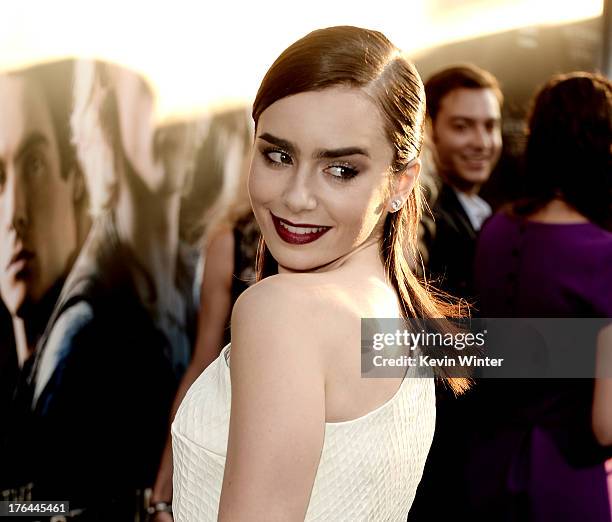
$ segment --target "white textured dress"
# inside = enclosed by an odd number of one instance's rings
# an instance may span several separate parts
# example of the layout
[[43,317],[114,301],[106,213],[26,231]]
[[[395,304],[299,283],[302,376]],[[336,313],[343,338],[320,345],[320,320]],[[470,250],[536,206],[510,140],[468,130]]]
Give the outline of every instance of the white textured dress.
[[[433,378],[404,378],[396,394],[387,402],[364,416],[346,422],[326,423],[323,449],[315,479],[305,521],[380,521],[405,522],[419,483],[433,436],[435,424],[435,395]],[[176,415],[172,428],[174,471],[173,480],[174,490],[173,509],[175,522],[216,522],[225,464],[229,427],[231,396],[228,344],[221,354],[197,379],[187,393]]]

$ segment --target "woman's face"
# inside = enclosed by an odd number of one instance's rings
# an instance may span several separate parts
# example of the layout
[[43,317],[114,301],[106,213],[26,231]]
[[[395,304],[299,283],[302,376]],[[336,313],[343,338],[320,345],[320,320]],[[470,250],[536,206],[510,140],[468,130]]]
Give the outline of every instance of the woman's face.
[[274,103],[261,114],[256,135],[249,179],[249,192],[254,212],[270,251],[282,268],[294,271],[312,270],[323,267],[345,256],[370,239],[379,237],[388,208],[389,167],[393,157],[393,148],[385,136],[382,118],[376,105],[360,89],[339,87],[289,96]]

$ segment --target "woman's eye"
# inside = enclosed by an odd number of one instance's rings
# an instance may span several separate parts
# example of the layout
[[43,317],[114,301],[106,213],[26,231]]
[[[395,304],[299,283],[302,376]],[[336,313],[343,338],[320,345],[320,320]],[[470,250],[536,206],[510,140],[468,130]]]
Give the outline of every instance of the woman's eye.
[[358,172],[355,168],[347,166],[339,165],[331,166],[325,170],[334,177],[343,180],[347,180],[352,178],[356,176]]
[[288,165],[292,164],[292,160],[290,155],[282,151],[276,150],[266,151],[265,150],[264,155],[269,161],[274,164],[281,164]]

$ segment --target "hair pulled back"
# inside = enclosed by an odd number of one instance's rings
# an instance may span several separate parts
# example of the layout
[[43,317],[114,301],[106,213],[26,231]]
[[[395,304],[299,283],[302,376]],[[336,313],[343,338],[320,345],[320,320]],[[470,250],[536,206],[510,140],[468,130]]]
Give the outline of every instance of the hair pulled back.
[[[254,102],[252,114],[256,130],[260,115],[276,101],[295,94],[341,86],[360,89],[368,95],[378,107],[384,122],[384,131],[395,153],[390,168],[390,175],[400,175],[420,153],[423,140],[426,107],[423,83],[413,63],[380,32],[349,26],[338,26],[313,31],[290,46],[279,56],[265,75]],[[418,181],[406,204],[399,211],[387,214],[380,244],[380,252],[388,280],[398,295],[404,319],[420,318],[425,319],[456,317],[460,315],[457,308],[443,300],[426,286],[421,284],[410,268],[405,254],[417,259],[417,228],[420,221],[422,200],[420,185]],[[258,257],[258,279],[277,273],[277,265],[262,240]],[[447,382],[456,393],[467,389],[468,381],[462,378],[448,377]]]

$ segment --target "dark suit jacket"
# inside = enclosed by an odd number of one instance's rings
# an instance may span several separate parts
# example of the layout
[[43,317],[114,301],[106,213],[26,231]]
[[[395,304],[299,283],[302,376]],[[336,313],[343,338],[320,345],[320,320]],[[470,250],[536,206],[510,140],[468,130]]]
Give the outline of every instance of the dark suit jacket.
[[428,276],[436,286],[453,295],[473,301],[475,296],[473,281],[473,264],[476,245],[477,233],[472,226],[468,217],[451,186],[444,183],[432,210],[435,221],[435,231],[425,234],[424,243],[428,251]]
[[[436,431],[420,483],[408,519],[412,522],[428,522],[432,520],[471,520],[466,497],[463,471],[466,465],[464,459],[466,452],[465,428],[473,409],[472,392],[457,398],[443,386],[437,386],[437,399]],[[477,306],[473,278],[473,268],[476,246],[477,234],[451,186],[443,183],[432,211],[435,222],[433,226],[424,226],[423,242],[428,251],[427,277],[439,288],[457,297],[464,298]]]

